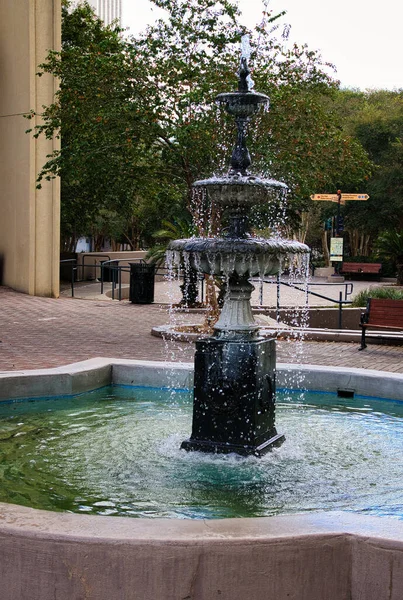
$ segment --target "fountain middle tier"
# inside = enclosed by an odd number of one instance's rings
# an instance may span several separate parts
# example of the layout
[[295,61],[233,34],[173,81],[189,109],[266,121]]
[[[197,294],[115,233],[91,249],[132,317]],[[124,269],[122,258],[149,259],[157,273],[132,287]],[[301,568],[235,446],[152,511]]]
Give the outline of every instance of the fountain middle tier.
[[279,273],[288,258],[291,262],[296,257],[309,254],[309,247],[299,242],[277,238],[260,238],[256,237],[236,238],[229,237],[215,238],[193,238],[177,240],[170,242],[168,260],[179,265],[182,256],[186,263],[198,271],[215,276],[228,276],[235,274],[241,277],[246,275],[250,277],[257,276],[262,277]]

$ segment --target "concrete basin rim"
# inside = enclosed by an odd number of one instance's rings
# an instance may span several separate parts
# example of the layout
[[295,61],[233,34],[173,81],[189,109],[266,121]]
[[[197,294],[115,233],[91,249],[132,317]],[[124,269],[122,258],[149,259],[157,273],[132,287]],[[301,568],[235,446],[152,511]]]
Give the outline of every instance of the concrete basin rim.
[[51,539],[113,544],[117,543],[138,545],[147,544],[198,544],[203,545],[213,543],[269,543],[290,539],[303,539],[312,538],[318,541],[343,536],[365,539],[376,539],[383,541],[386,547],[389,543],[398,544],[403,552],[403,522],[393,517],[365,515],[347,511],[320,511],[259,517],[200,520],[196,519],[136,518],[121,516],[117,517],[58,512],[5,503],[0,503],[0,534],[37,539]]
[[[0,402],[10,400],[67,396],[72,396],[113,384],[134,385],[149,387],[165,387],[167,382],[170,387],[191,388],[193,384],[193,362],[174,362],[96,357],[91,359],[52,368],[0,372]],[[338,389],[353,389],[359,395],[403,401],[403,374],[372,369],[291,363],[277,363],[278,388],[291,387],[284,384],[288,376],[301,375],[301,380],[293,385],[294,389],[337,392]],[[175,375],[180,385],[176,386],[174,379]],[[35,390],[31,395],[27,392],[31,389]]]

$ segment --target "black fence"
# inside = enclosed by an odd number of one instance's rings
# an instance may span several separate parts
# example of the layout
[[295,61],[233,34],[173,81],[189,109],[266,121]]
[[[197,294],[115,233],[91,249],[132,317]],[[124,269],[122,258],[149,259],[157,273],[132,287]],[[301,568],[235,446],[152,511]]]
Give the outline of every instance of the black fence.
[[[108,258],[94,264],[85,264],[84,259],[82,264],[77,265],[77,259],[66,259],[59,261],[64,273],[68,273],[71,284],[71,294],[74,298],[75,290],[75,283],[78,279],[78,274],[80,270],[81,279],[85,279],[86,268],[95,270],[100,286],[100,293],[104,294],[104,283],[112,283],[111,294],[112,299],[122,300],[122,273],[126,272],[130,274],[129,298],[131,302],[143,304],[154,302],[154,285],[156,275],[168,275],[168,269],[164,267],[157,268],[142,259],[133,259],[128,263],[127,259],[112,259]],[[352,301],[348,299],[353,291],[353,282],[335,283],[324,283],[283,280],[278,276],[274,278],[265,278],[257,280],[259,284],[259,304],[263,306],[264,285],[276,285],[277,290],[276,297],[276,320],[280,321],[281,299],[281,286],[287,287],[306,293],[306,305],[309,306],[309,296],[317,297],[333,303],[338,307],[338,328],[342,329],[342,310],[344,306],[351,305]],[[344,291],[338,291],[337,297],[326,295],[309,289],[313,287],[344,288]],[[200,303],[203,303],[205,297],[204,278],[202,274],[199,278]],[[98,256],[105,259],[105,253]],[[126,264],[119,265],[124,260]]]

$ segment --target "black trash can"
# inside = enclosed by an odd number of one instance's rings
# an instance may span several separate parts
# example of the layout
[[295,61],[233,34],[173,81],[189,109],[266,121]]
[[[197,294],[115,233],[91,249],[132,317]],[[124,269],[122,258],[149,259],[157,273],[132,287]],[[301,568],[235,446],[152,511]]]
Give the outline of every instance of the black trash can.
[[[103,271],[103,282],[110,283],[115,281],[116,284],[115,278],[116,279],[117,279],[115,275],[116,271],[108,260],[100,260],[99,263],[102,266],[99,270],[99,274],[97,277],[101,282],[102,273]],[[103,263],[105,263],[107,262],[110,264],[106,264],[102,267]]]
[[[69,252],[61,252],[60,255],[60,280],[64,282],[71,282],[74,276],[74,281],[78,281],[77,270],[72,268],[77,266],[77,253]],[[64,261],[70,261],[68,262],[62,262]]]
[[130,292],[129,299],[132,303],[145,304],[153,303],[154,299],[154,289],[155,269],[155,265],[144,263],[130,263]]

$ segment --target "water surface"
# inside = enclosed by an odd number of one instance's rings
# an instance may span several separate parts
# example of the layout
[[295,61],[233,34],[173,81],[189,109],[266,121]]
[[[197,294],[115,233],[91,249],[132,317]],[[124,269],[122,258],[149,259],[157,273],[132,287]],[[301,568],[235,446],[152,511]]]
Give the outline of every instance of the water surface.
[[286,443],[261,459],[185,452],[179,449],[181,441],[190,435],[192,402],[190,392],[121,387],[107,388],[71,399],[12,403],[0,405],[0,501],[46,509],[105,515],[121,515],[139,517],[210,518],[263,516],[317,510],[345,510],[403,518],[402,466],[403,456],[403,403],[365,398],[342,399],[332,394],[279,392],[277,403],[277,430],[286,434]]

